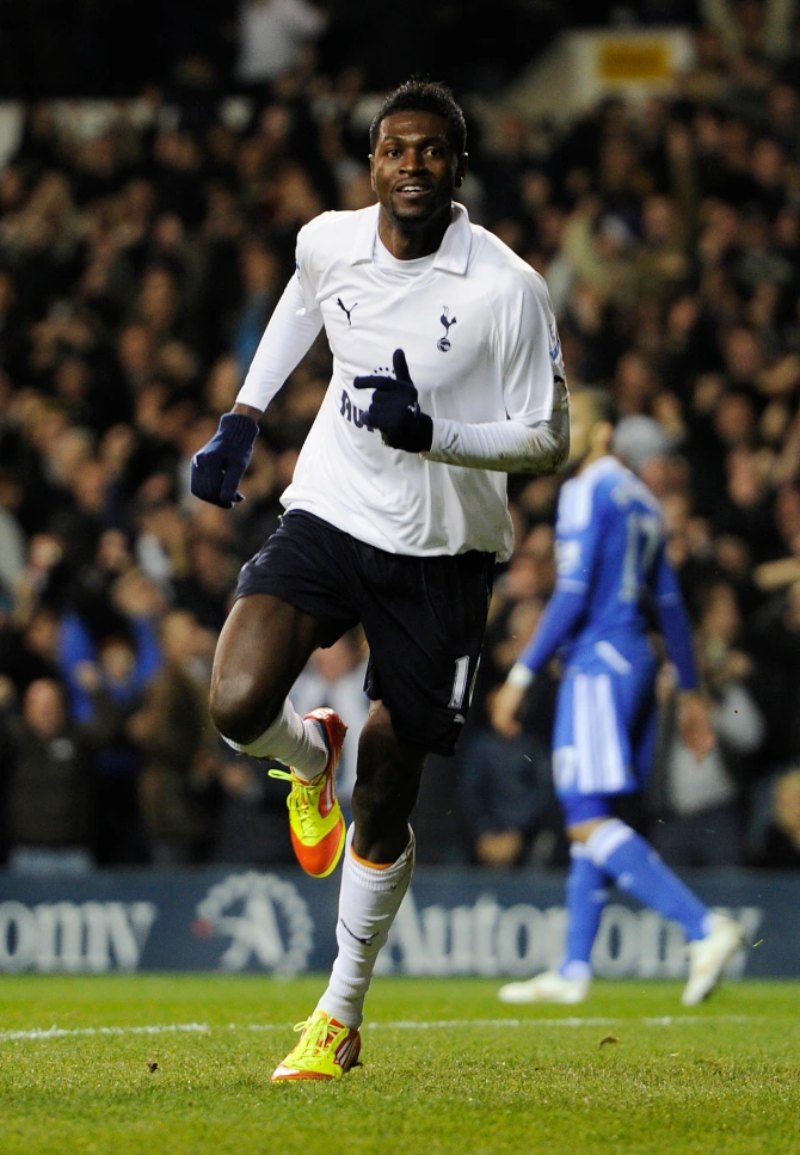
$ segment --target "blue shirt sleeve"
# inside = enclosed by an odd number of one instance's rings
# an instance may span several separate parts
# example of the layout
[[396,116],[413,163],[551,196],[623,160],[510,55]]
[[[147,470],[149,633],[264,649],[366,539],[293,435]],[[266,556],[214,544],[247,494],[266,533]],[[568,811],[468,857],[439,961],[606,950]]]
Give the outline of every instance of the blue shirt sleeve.
[[578,478],[564,485],[559,502],[556,535],[557,585],[533,637],[518,660],[534,673],[539,672],[563,646],[574,638],[584,621],[601,532],[596,492]]
[[680,588],[676,572],[663,549],[659,556],[653,584],[655,605],[668,654],[677,671],[679,687],[683,690],[692,690],[698,688],[699,680],[694,651],[691,621]]
[[583,618],[585,610],[585,600],[583,594],[569,589],[557,589],[550,600],[531,641],[517,660],[526,666],[534,673],[538,673],[565,643],[574,636]]

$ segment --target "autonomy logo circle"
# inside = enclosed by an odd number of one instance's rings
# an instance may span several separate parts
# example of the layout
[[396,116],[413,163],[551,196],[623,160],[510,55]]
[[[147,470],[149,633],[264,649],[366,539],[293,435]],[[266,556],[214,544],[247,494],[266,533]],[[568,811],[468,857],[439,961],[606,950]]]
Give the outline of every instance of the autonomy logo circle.
[[276,973],[295,974],[306,969],[313,944],[313,922],[306,903],[293,884],[272,875],[250,871],[240,874],[230,875],[212,887],[197,906],[192,931],[200,937],[229,938],[230,942],[220,958],[221,969],[239,972],[252,962]]

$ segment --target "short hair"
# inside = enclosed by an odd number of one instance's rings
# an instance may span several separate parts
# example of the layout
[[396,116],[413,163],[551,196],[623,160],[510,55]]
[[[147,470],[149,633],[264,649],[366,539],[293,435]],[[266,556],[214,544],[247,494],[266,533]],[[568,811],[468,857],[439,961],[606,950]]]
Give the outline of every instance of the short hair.
[[403,111],[418,111],[429,112],[439,116],[447,122],[449,139],[459,155],[466,153],[467,131],[465,117],[450,88],[445,83],[413,77],[400,85],[387,95],[370,124],[369,135],[370,150],[374,152],[381,124],[386,117]]

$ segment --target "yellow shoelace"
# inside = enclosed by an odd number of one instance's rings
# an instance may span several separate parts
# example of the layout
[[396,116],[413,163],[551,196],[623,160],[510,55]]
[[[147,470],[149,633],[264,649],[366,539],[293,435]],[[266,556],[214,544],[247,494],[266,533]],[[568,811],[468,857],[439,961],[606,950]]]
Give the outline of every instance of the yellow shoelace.
[[315,1059],[325,1052],[329,1039],[329,1035],[333,1030],[328,1019],[321,1017],[317,1020],[311,1019],[295,1024],[294,1031],[301,1032],[309,1028],[307,1036],[303,1038],[292,1053],[292,1060],[296,1062],[306,1059]]
[[304,836],[308,834],[313,835],[316,831],[315,821],[318,811],[318,798],[325,779],[322,775],[312,783],[306,783],[296,777],[292,772],[277,768],[273,768],[268,771],[269,776],[278,779],[287,780],[292,784],[292,788],[287,798],[287,807],[296,813]]

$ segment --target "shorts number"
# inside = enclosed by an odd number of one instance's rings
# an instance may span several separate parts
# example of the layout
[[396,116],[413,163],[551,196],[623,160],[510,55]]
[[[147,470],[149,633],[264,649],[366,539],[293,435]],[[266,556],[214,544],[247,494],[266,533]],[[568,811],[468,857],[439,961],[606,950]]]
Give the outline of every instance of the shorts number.
[[464,655],[455,661],[455,672],[451,696],[449,703],[449,708],[459,710],[463,709],[466,697],[468,705],[471,701],[478,669],[479,662],[477,663],[471,684],[469,680],[469,666],[470,660],[469,655]]

